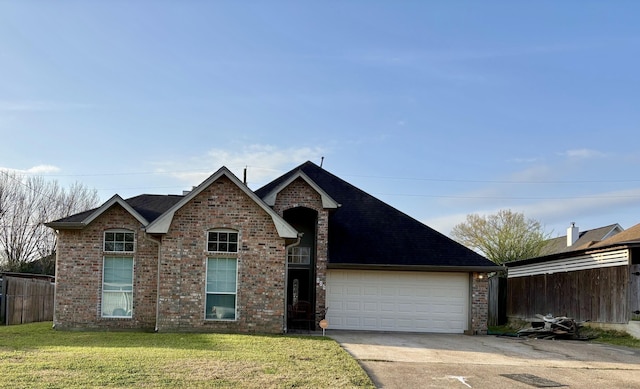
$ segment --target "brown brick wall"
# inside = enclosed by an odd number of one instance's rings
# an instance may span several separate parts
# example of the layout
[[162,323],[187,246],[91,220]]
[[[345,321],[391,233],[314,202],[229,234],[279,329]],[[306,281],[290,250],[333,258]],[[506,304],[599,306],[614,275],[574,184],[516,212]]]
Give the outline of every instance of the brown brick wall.
[[[169,232],[163,236],[160,267],[160,305],[158,331],[199,331],[281,333],[284,327],[285,242],[278,234],[271,218],[267,213],[226,177],[222,177],[175,213]],[[119,205],[115,205],[82,230],[60,231],[58,245],[55,325],[61,329],[81,328],[88,329],[154,329],[156,322],[157,281],[158,267],[158,245],[146,238],[140,224]],[[206,259],[211,256],[206,250],[206,231],[216,228],[229,228],[239,231],[238,270],[237,321],[205,320]],[[127,229],[136,233],[136,251],[134,257],[134,270],[133,313],[131,319],[102,318],[100,309],[103,257],[103,234],[106,229]]]
[[316,312],[322,312],[326,306],[326,275],[328,251],[328,227],[329,211],[323,208],[320,194],[302,179],[298,178],[280,192],[277,197],[275,202],[274,209],[280,216],[284,216],[284,211],[290,209],[300,207],[304,207],[312,209],[318,212],[316,239],[316,265],[315,269],[316,275]]
[[[278,235],[272,219],[265,211],[226,177],[222,177],[175,213],[170,230],[162,239],[159,331],[203,331],[281,333],[284,327],[285,241]],[[215,256],[206,252],[206,231],[215,228],[227,228],[239,231],[238,267],[237,316],[236,321],[204,320],[205,296],[206,258]],[[234,255],[217,255],[221,257],[234,257]]]
[[[54,323],[57,328],[83,328],[130,329],[135,328],[152,329],[155,323],[156,263],[155,258],[157,251],[156,245],[144,239],[144,234],[140,229],[142,225],[119,205],[115,205],[82,230],[64,230],[59,232],[58,239],[56,267],[56,290]],[[134,271],[133,314],[131,319],[101,318],[102,275],[103,259],[105,255],[103,251],[103,232],[109,229],[126,229],[135,233],[136,241],[136,250],[134,255]]]
[[471,334],[475,334],[486,335],[488,331],[488,301],[489,281],[487,273],[472,273],[471,292],[471,326],[470,330]]

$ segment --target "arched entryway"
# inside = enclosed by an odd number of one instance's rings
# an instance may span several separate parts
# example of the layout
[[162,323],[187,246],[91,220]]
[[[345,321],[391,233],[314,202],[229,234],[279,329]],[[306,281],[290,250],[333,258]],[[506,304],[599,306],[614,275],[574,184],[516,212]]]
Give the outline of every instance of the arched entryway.
[[303,207],[298,207],[284,211],[284,219],[303,235],[298,245],[290,248],[287,254],[287,305],[288,309],[287,322],[287,328],[291,330],[313,330],[315,326],[315,305],[316,301],[315,276],[317,224],[318,212],[312,209]]

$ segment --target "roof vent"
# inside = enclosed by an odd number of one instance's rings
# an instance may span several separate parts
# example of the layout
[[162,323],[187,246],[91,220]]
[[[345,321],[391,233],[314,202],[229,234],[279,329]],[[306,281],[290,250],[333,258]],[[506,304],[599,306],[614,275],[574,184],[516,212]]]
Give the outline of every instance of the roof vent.
[[579,236],[579,228],[575,226],[575,222],[572,222],[570,227],[568,228],[567,229],[567,247],[571,246],[578,240]]

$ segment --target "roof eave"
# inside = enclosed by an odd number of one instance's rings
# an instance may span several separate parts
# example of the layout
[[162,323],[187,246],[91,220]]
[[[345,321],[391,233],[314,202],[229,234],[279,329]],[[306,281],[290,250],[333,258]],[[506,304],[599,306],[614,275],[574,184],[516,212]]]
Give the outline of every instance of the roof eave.
[[44,223],[45,226],[56,230],[75,230],[82,229],[87,226],[86,225],[85,223],[79,222],[51,222],[47,223]]
[[166,234],[170,227],[174,215],[177,210],[181,208],[213,183],[223,176],[229,179],[267,213],[272,219],[278,233],[281,238],[290,239],[296,239],[299,233],[283,219],[272,209],[266,204],[252,191],[243,183],[229,170],[224,166],[191,191],[184,197],[159,217],[147,226],[146,232],[152,234]]
[[356,270],[376,270],[399,271],[412,271],[435,272],[488,272],[503,271],[507,268],[498,265],[480,266],[463,266],[465,265],[451,266],[425,265],[394,265],[390,264],[386,265],[372,264],[337,263],[336,263],[327,263],[327,269]]
[[149,223],[143,216],[134,209],[124,200],[117,194],[113,196],[99,207],[85,217],[82,221],[76,222],[65,222],[55,221],[47,223],[44,223],[44,225],[51,228],[60,230],[67,229],[83,229],[101,215],[114,205],[117,204],[121,206],[139,222],[144,226],[148,225]]
[[288,186],[294,181],[299,178],[303,180],[310,186],[320,195],[323,207],[326,209],[338,209],[341,205],[336,201],[306,174],[302,170],[298,170],[295,174],[292,175],[286,180],[276,187],[263,197],[263,201],[270,206],[274,206],[278,193]]
[[118,204],[122,207],[144,226],[148,225],[150,223],[134,209],[123,199],[117,194],[113,196],[106,202],[85,218],[82,222],[85,226],[89,224],[99,216],[114,205]]

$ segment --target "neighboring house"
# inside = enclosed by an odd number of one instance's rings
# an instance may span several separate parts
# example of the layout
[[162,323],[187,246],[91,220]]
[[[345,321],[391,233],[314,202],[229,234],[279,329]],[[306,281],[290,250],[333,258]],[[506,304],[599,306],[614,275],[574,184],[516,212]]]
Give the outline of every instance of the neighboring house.
[[572,222],[570,226],[567,230],[567,235],[547,240],[543,250],[545,255],[558,254],[564,252],[575,251],[583,248],[587,248],[592,245],[613,236],[618,233],[623,231],[623,228],[618,224],[614,224],[590,230],[582,231]]
[[[544,256],[508,263],[508,279],[507,316],[523,319],[533,318],[535,314],[549,314],[572,317],[577,320],[613,324],[625,324],[632,320],[640,320],[640,224],[626,230],[614,224],[584,234],[569,250],[563,250]],[[569,244],[577,229],[573,224],[568,230]],[[598,237],[602,237],[602,241],[597,241]]]
[[101,207],[46,224],[58,231],[55,326],[59,329],[84,328],[111,329],[119,328],[154,329],[158,331],[189,331],[281,333],[296,328],[314,329],[325,311],[331,329],[487,333],[487,272],[502,269],[483,257],[311,163],[307,162],[254,192],[224,167],[185,195],[142,195],[125,200],[115,195]]

